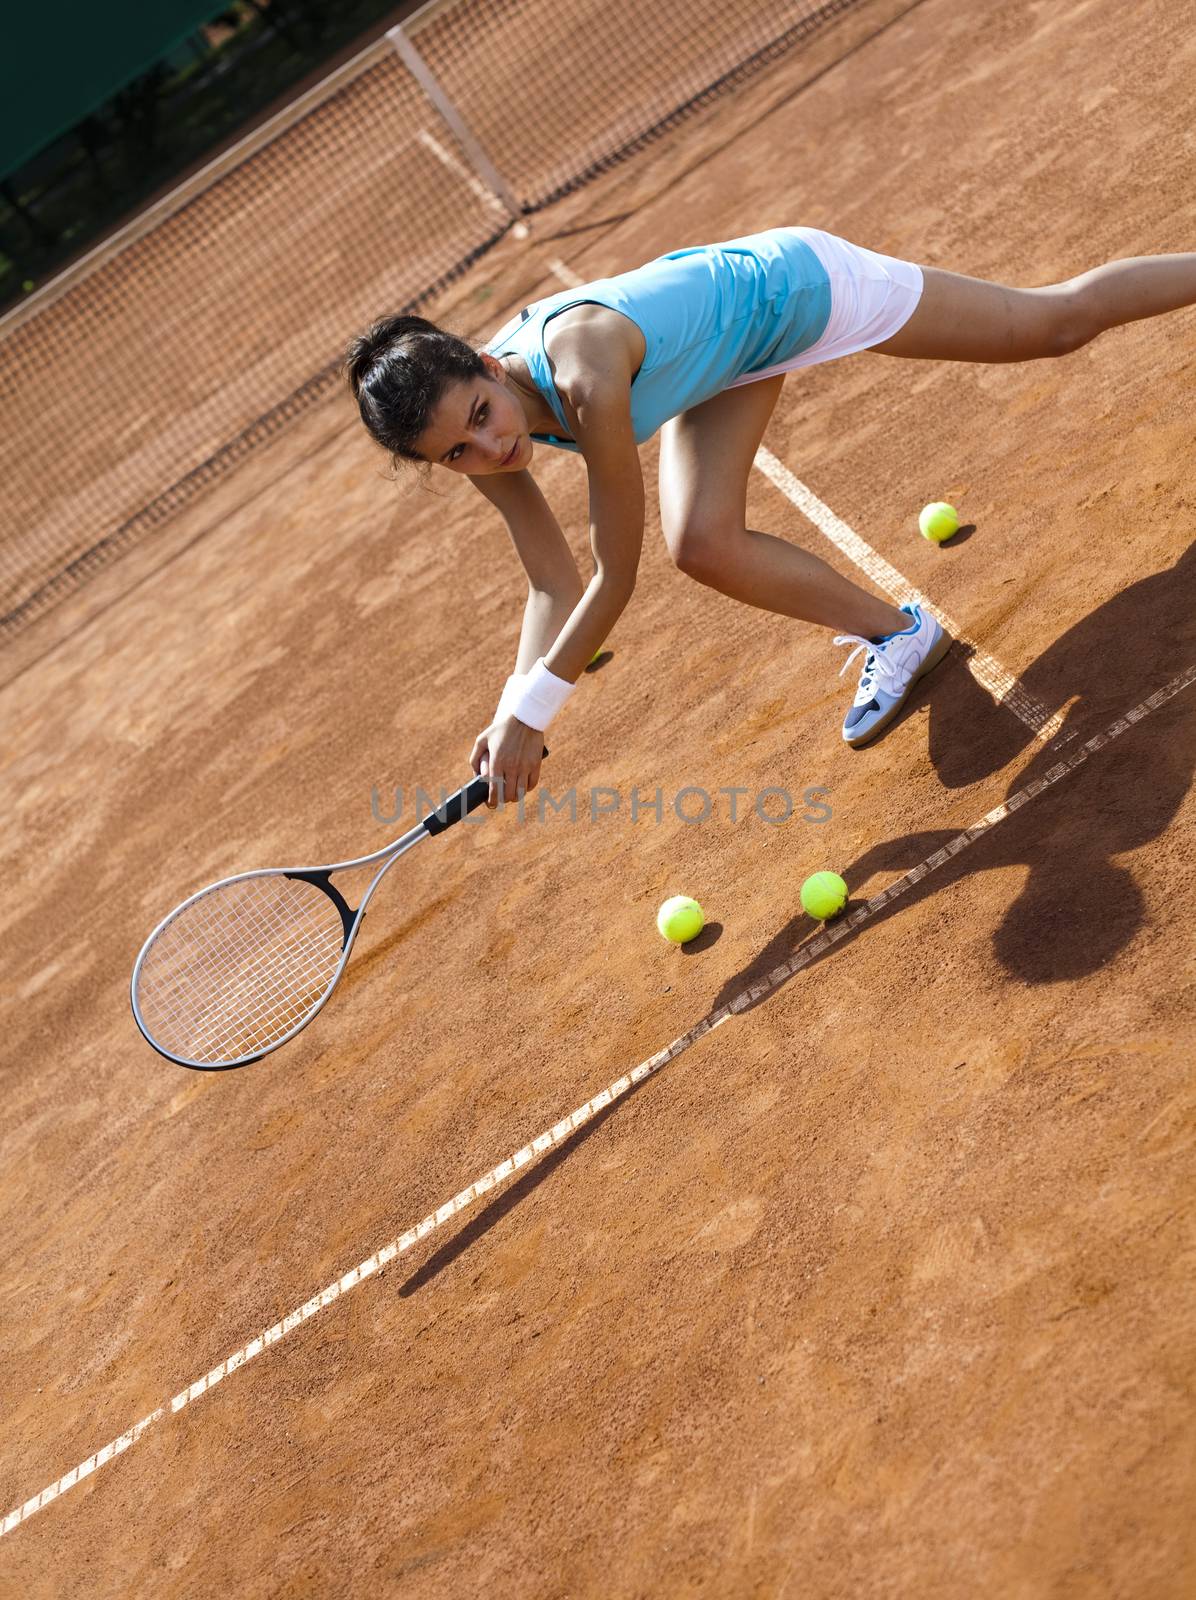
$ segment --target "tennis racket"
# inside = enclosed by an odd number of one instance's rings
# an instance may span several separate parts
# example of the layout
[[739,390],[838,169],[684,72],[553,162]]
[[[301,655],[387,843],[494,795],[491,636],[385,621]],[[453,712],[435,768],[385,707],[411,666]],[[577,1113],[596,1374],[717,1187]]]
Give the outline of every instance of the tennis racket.
[[[200,1070],[224,1070],[255,1062],[294,1038],[323,1008],[344,971],[373,892],[394,863],[418,842],[442,833],[485,802],[491,781],[483,774],[464,786],[398,840],[371,855],[326,866],[265,869],[226,878],[197,892],[172,911],[152,932],[139,953],[132,976],[131,999],[135,1022],[150,1045],[170,1061]],[[333,878],[363,871],[367,887],[354,911]]]

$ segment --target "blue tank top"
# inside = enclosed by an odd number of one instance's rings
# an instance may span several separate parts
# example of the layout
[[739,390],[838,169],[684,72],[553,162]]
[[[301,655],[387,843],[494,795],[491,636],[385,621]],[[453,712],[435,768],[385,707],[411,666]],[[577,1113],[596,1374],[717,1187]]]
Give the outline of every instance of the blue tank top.
[[[649,439],[668,419],[724,390],[736,378],[783,362],[813,346],[826,328],[831,309],[830,280],[819,259],[794,229],[783,228],[712,245],[676,250],[632,271],[552,295],[527,308],[498,332],[485,348],[494,355],[518,354],[567,435],[569,428],[544,347],[545,326],[554,317],[579,304],[598,303],[624,314],[642,330],[646,345],[643,363],[631,386],[631,418],[637,444]],[[578,445],[566,437],[533,435],[549,445],[578,452]]]

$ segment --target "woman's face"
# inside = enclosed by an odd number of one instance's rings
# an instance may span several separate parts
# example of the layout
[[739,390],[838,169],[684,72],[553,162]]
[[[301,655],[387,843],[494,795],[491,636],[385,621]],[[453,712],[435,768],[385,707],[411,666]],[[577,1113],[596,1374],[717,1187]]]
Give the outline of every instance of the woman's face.
[[465,475],[478,476],[523,470],[530,464],[533,452],[527,417],[500,364],[491,356],[483,355],[486,372],[474,379],[454,383],[443,393],[417,446],[422,457],[432,463]]

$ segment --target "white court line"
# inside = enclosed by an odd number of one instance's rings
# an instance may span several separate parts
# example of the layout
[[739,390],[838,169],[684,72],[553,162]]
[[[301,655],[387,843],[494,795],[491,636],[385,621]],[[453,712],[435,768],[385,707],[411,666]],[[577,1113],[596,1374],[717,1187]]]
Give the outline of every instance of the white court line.
[[568,287],[576,288],[583,286],[585,281],[562,261],[558,257],[547,258],[546,263],[550,271],[562,282]]
[[1030,729],[1037,740],[1046,744],[1060,731],[1066,712],[1062,709],[1053,713],[1026,690],[1019,680],[968,636],[958,623],[914,586],[838,516],[769,451],[761,446],[754,461],[757,467],[834,545],[890,596],[900,604],[915,603],[932,612],[956,641],[970,650],[967,660],[968,671],[999,705],[1006,707]]
[[[982,650],[950,617],[913,586],[900,573],[839,518],[769,451],[761,446],[755,458],[755,465],[807,518],[813,525],[883,590],[900,603],[916,603],[933,612],[956,641],[969,649],[967,664],[970,674],[994,699],[1020,719],[1041,743],[1048,743],[1059,731],[1066,715],[1065,708],[1052,713],[994,658]],[[552,274],[569,287],[580,287],[584,280],[557,258],[549,258],[546,263]],[[1066,743],[1075,733],[1069,732],[1059,743]]]
[[591,1118],[774,987],[783,984],[833,944],[845,938],[876,912],[975,842],[1020,807],[1077,768],[1096,752],[1196,681],[1196,667],[1190,668],[1120,717],[1040,777],[1031,782],[861,906],[808,941],[793,956],[597,1094],[479,1178],[419,1222],[259,1334],[104,1447],[7,1515],[0,1526],[0,1537],[7,1534],[51,1502],[137,1443],[152,1426],[188,1406],[230,1375],[411,1248],[551,1148],[563,1142]]
[[[507,205],[426,129],[420,129],[415,138],[442,164],[457,175],[483,204],[507,221],[510,214]],[[530,232],[525,223],[517,221],[512,224],[513,237],[526,240]]]

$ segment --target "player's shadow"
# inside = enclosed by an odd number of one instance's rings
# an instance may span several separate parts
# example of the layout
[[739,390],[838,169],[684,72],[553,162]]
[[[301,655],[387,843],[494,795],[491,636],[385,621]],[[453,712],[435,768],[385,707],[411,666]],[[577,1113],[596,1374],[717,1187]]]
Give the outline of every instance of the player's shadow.
[[[1113,740],[862,923],[855,937],[972,874],[996,868],[1022,868],[1025,876],[993,932],[993,952],[1011,977],[1030,984],[1061,982],[1086,976],[1116,957],[1142,925],[1145,907],[1131,868],[1116,859],[1159,838],[1170,825],[1191,786],[1196,759],[1196,684],[1191,684]],[[1029,747],[1030,757],[1007,781],[1005,800],[1042,778],[1120,716],[1196,663],[1196,543],[1171,567],[1123,590],[1053,642],[1022,676],[1023,686],[1052,712],[1067,707],[1063,730],[1044,747],[1008,709],[1002,709],[955,660],[935,686],[930,704],[930,756],[939,776],[949,788],[975,784],[1003,769]],[[876,845],[841,870],[856,906],[947,845],[960,828],[911,833]],[[798,911],[746,967],[727,980],[713,1006],[724,1005],[786,961],[819,927]],[[841,946],[834,942],[813,961],[825,960]],[[987,812],[996,797],[976,808]]]
[[[1051,713],[1066,709],[1062,731],[1050,744],[1061,746],[1069,734],[1085,739],[1196,660],[1196,542],[1172,566],[1123,589],[1052,642],[1021,674],[1022,689]],[[927,680],[930,758],[941,781],[949,788],[968,787],[1002,770],[1025,749],[1033,750],[1032,765],[1012,784],[1015,789],[1036,770],[1035,763],[1055,764],[1050,745],[1045,750],[1011,710],[998,705],[953,655]]]
[[[1130,870],[1114,859],[1162,836],[1188,792],[1196,759],[1196,684],[1191,684],[1124,732],[874,914],[846,939],[829,945],[807,965],[828,959],[851,939],[974,873],[1013,866],[1024,869],[1025,878],[994,932],[994,951],[1010,975],[1027,983],[1060,982],[1089,974],[1112,959],[1142,926],[1143,899]],[[1068,707],[1062,734],[1074,733],[1057,749],[1042,746],[1011,713],[996,706],[956,661],[944,668],[931,700],[930,749],[938,774],[949,788],[981,782],[1031,748],[1030,760],[1007,782],[1006,799],[1054,768],[1089,738],[1196,662],[1196,544],[1170,569],[1130,586],[1062,636],[1023,674],[1022,684],[1051,710]],[[472,1246],[562,1165],[643,1083],[597,1114],[501,1192],[401,1285],[400,1294],[413,1295]],[[960,828],[912,833],[877,845],[842,869],[856,905],[957,838]],[[786,922],[751,962],[728,979],[708,1010],[713,1016],[820,932],[820,926],[800,912]]]

